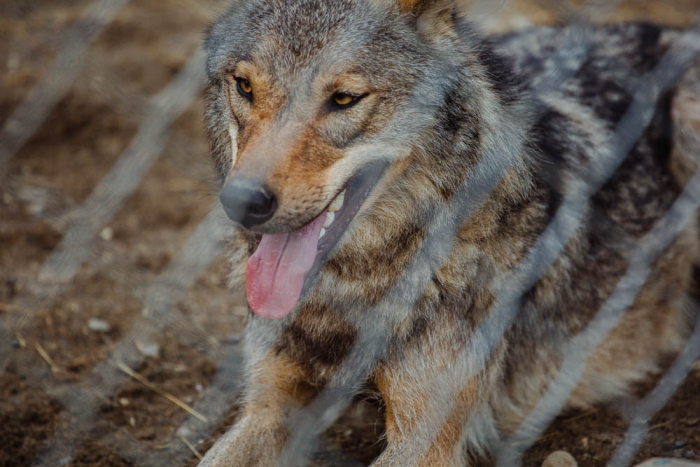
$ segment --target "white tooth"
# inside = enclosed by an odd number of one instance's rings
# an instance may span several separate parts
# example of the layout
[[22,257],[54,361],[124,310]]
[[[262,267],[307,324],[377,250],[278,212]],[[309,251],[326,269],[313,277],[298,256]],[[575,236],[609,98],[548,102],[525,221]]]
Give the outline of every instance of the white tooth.
[[323,227],[326,228],[330,227],[330,226],[333,222],[335,218],[335,213],[333,212],[328,212],[326,217],[324,223]]
[[319,240],[322,238],[323,238],[326,233],[326,229],[324,228],[322,228],[320,233]]
[[344,202],[345,190],[341,193],[341,194],[337,196],[333,202],[331,204],[328,209],[330,212],[334,212],[340,210],[342,207]]

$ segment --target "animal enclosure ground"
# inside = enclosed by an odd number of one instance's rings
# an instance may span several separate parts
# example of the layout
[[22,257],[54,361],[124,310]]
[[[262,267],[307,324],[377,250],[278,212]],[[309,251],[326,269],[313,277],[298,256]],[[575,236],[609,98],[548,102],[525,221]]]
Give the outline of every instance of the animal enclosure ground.
[[[217,199],[201,122],[201,100],[194,103],[176,121],[161,156],[110,223],[101,228],[90,257],[61,295],[30,310],[17,309],[17,299],[42,285],[36,281],[42,264],[58,245],[76,207],[85,201],[137,134],[139,126],[148,118],[148,99],[168,84],[199,44],[206,24],[222,6],[221,0],[133,0],[92,44],[81,73],[35,134],[10,163],[10,182],[0,187],[0,319],[8,320],[27,310],[30,318],[14,338],[14,348],[8,367],[0,375],[0,466],[27,466],[68,439],[76,445],[62,460],[69,466],[139,466],[139,459],[153,459],[188,440],[191,445],[179,459],[180,465],[196,465],[195,451],[203,453],[214,441],[206,437],[188,439],[188,433],[176,430],[191,414],[127,374],[114,392],[84,403],[96,408],[90,427],[66,403],[65,387],[80,388],[148,311],[143,304],[149,285],[159,278]],[[143,360],[135,370],[156,387],[190,406],[196,404],[216,381],[221,352],[239,339],[247,313],[240,300],[225,289],[226,261],[221,256],[210,265],[184,297],[172,309],[172,324],[140,344]],[[60,32],[81,14],[89,0],[24,1],[11,0],[0,2],[0,127],[46,72],[61,46]],[[525,465],[536,466],[553,450],[566,449],[584,466],[601,466],[623,437],[627,425],[615,407],[561,415],[527,454]],[[695,370],[665,409],[651,423],[651,431],[636,459],[664,456],[700,460],[700,371]],[[367,464],[382,451],[380,409],[375,403],[359,401],[326,435],[326,450],[340,449],[347,458]],[[684,26],[700,6],[699,0],[675,0],[664,2],[625,1],[612,18],[616,20],[643,19]],[[486,24],[491,31],[502,31],[555,20],[551,13],[528,2],[515,2]],[[235,418],[236,405],[220,407],[221,418],[211,434],[220,436]],[[334,453],[321,453],[317,465],[334,465]]]

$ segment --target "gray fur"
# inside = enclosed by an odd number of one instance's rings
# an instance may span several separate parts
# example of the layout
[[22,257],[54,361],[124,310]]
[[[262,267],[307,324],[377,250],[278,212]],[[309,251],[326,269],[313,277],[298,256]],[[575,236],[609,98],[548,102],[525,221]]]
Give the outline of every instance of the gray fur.
[[[285,183],[276,168],[288,167],[304,195],[287,195],[280,213],[258,233],[288,232],[316,217],[333,192],[303,183],[319,175],[328,187],[340,186],[352,172],[377,159],[388,161],[389,169],[314,279],[314,287],[285,321],[275,323],[252,316],[246,339],[250,381],[240,422],[207,456],[202,465],[273,465],[280,454],[286,466],[297,463],[300,445],[333,418],[322,419],[314,429],[294,424],[311,420],[327,406],[339,411],[331,396],[352,394],[366,383],[376,385],[387,406],[388,448],[374,465],[464,465],[493,448],[535,406],[562,364],[561,354],[594,317],[625,272],[635,244],[650,232],[679,195],[689,163],[674,164],[674,134],[688,135],[692,114],[672,111],[677,105],[670,95],[648,105],[650,123],[620,166],[612,160],[618,146],[609,146],[615,130],[634,99],[633,84],[657,65],[679,34],[650,25],[634,24],[600,28],[590,32],[591,53],[563,87],[536,93],[554,65],[550,58],[572,32],[564,28],[541,28],[489,42],[479,37],[470,25],[455,16],[449,1],[425,0],[400,5],[386,0],[248,0],[239,2],[212,27],[207,40],[209,85],[206,116],[214,156],[222,181],[234,173],[252,173]],[[582,407],[623,395],[630,384],[652,371],[663,353],[676,351],[689,331],[682,304],[694,281],[693,268],[700,246],[694,218],[653,264],[646,284],[620,323],[593,355],[568,403]],[[245,135],[256,123],[252,110],[227,95],[227,73],[241,61],[252,62],[273,85],[277,105],[266,110],[262,135]],[[351,113],[331,116],[320,108],[324,91],[320,80],[350,71],[362,77],[372,96]],[[556,253],[533,278],[518,274],[536,250],[561,226],[572,229]],[[306,137],[340,156],[324,166],[322,151],[292,156],[287,149]],[[523,291],[505,302],[513,321],[496,320],[497,333],[482,325],[496,319],[502,290]],[[555,217],[563,201],[572,193],[594,195],[571,215]],[[239,262],[255,248],[250,233],[240,230]],[[686,78],[683,89],[696,96],[696,82]],[[630,338],[647,343],[644,348],[632,348]],[[233,282],[242,280],[243,268],[239,266]]]

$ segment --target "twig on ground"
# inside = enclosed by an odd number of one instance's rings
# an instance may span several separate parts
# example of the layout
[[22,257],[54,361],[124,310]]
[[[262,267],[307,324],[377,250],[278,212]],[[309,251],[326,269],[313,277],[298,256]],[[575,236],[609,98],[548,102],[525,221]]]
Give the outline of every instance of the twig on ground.
[[138,381],[151,390],[172,402],[178,406],[203,422],[207,422],[208,421],[206,417],[175,396],[157,387],[151,383],[144,377],[134,371],[122,362],[117,360],[114,364],[117,368],[134,379]]
[[580,419],[588,417],[595,414],[600,410],[599,408],[595,408],[567,419],[562,422],[566,424],[567,424],[571,422],[576,421]]
[[651,426],[648,431],[652,431],[665,426],[669,425],[671,422],[671,420],[669,420],[664,422]]
[[200,461],[203,457],[193,445],[182,435],[180,435],[180,437],[185,444],[194,455],[195,455]]
[[40,356],[47,362],[51,369],[53,373],[59,373],[61,370],[53,361],[41,344],[35,343],[35,347]]
[[538,442],[555,436],[561,434],[560,431],[556,430],[548,433],[546,433],[538,438],[537,441]]
[[18,333],[16,335],[16,339],[20,346],[23,349],[27,347],[27,343],[26,340],[22,334]]

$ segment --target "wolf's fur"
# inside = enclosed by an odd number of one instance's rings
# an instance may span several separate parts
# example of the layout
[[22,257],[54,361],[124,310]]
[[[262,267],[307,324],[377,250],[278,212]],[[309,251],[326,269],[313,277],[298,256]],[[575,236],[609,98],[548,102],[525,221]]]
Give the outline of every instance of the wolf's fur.
[[[459,229],[449,254],[431,277],[423,277],[426,285],[415,305],[388,330],[389,346],[366,383],[376,386],[386,406],[387,450],[373,465],[466,465],[473,456],[485,453],[515,428],[540,399],[549,381],[558,372],[565,346],[588,324],[625,272],[632,247],[667,211],[695,168],[692,144],[700,126],[700,66],[693,66],[677,89],[658,102],[655,117],[620,167],[590,201],[581,225],[554,263],[521,299],[519,312],[481,369],[465,348],[476,339],[476,328],[492,312],[494,284],[523,259],[555,214],[563,197],[587,168],[610,156],[609,140],[632,99],[631,89],[639,76],[653,69],[680,33],[642,24],[603,27],[590,32],[594,48],[577,73],[561,88],[537,96],[544,107],[534,113],[531,90],[549,69],[549,59],[570,32],[564,28],[542,28],[487,42],[471,31],[447,0],[239,0],[212,28],[207,38],[209,83],[205,119],[221,180],[238,173],[263,179],[281,196],[277,215],[257,233],[278,233],[300,228],[320,213],[352,174],[370,162],[386,160],[390,166],[320,271],[314,286],[289,318],[279,323],[252,317],[247,331],[248,389],[239,422],[207,455],[203,465],[272,465],[289,436],[288,422],[327,385],[359,338],[357,328],[378,318],[367,313],[387,295],[427,240],[429,214],[446,206],[462,183],[481,180],[475,169],[493,143],[522,135],[520,151],[490,163],[505,168],[504,178]],[[685,311],[700,246],[695,218],[655,262],[645,285],[620,323],[588,360],[584,375],[568,402],[572,406],[587,406],[624,395],[630,385],[654,370],[661,355],[679,350],[690,327]],[[348,113],[331,115],[322,108],[328,86],[342,86],[371,93]],[[255,241],[250,233],[237,229],[234,241],[248,246],[234,249],[231,284],[239,285]],[[242,102],[233,89],[232,73],[247,73],[257,91],[254,105]]]

